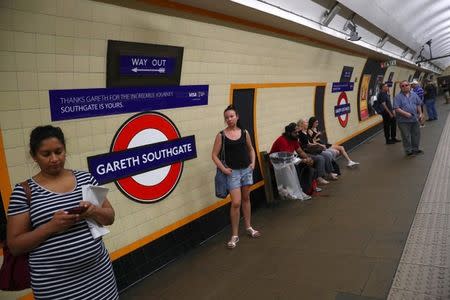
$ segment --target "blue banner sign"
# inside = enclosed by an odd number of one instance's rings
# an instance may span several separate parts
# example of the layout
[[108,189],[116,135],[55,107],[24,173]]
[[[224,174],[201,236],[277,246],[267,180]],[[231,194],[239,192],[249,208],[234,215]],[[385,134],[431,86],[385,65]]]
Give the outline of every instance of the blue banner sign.
[[349,114],[351,110],[350,109],[350,105],[351,104],[348,103],[344,104],[338,105],[334,107],[335,115],[335,117],[340,117],[338,116]]
[[332,87],[332,93],[340,92],[353,91],[354,86],[354,82],[333,82]]
[[140,76],[145,75],[165,75],[172,75],[175,71],[176,61],[176,57],[162,57],[140,56],[124,56],[120,55],[120,75],[136,75]]
[[94,117],[135,112],[193,106],[208,105],[208,85],[192,85],[190,86],[145,87],[117,88],[102,88],[86,89],[64,90],[50,90],[49,92],[51,115],[51,120],[55,121]]
[[392,87],[393,86],[393,82],[391,81],[386,81],[388,82],[384,82],[386,83],[388,87]]
[[192,159],[197,157],[195,140],[195,136],[191,135],[177,139],[131,148],[123,151],[107,153],[89,157],[87,158],[89,170],[94,177],[100,184],[104,184],[110,182],[123,178],[132,176],[173,164],[179,162]]

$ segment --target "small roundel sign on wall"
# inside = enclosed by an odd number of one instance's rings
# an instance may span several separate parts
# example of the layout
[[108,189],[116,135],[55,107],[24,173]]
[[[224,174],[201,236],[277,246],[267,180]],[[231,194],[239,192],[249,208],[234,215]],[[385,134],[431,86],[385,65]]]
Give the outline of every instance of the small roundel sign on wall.
[[349,114],[351,110],[350,107],[347,96],[345,92],[341,92],[338,97],[337,104],[334,108],[335,116],[338,120],[341,126],[345,128],[347,126],[349,118]]
[[182,137],[174,123],[165,115],[155,112],[145,112],[133,116],[124,122],[116,133],[111,145],[110,153],[88,157],[88,165],[90,171],[100,184],[114,181],[121,192],[131,199],[143,203],[153,203],[161,200],[168,196],[175,188],[181,176],[183,168],[183,162],[197,157],[195,141],[195,135]]

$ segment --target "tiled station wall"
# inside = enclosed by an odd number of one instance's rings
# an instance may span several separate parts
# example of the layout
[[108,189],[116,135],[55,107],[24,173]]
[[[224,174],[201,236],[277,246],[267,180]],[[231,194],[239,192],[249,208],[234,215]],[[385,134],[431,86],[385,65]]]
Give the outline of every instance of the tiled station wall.
[[[169,232],[171,226],[217,204],[219,200],[214,197],[213,179],[215,168],[210,158],[214,135],[224,127],[222,112],[230,101],[230,85],[246,83],[286,83],[325,82],[325,121],[328,137],[331,142],[345,141],[349,137],[380,122],[378,115],[359,123],[356,109],[357,91],[347,92],[352,109],[348,126],[342,129],[334,115],[333,107],[337,104],[337,94],[331,94],[331,83],[339,80],[343,66],[354,66],[351,81],[359,80],[366,58],[299,43],[291,40],[198,21],[127,8],[101,2],[82,0],[2,0],[0,5],[0,124],[9,182],[2,180],[2,198],[6,199],[13,185],[38,172],[38,168],[28,155],[28,140],[31,129],[38,125],[51,124],[48,93],[49,89],[103,88],[106,82],[106,54],[107,40],[117,40],[185,47],[180,84],[208,84],[210,91],[208,106],[161,110],[176,124],[182,136],[195,134],[198,158],[186,162],[182,177],[174,192],[166,199],[151,205],[144,205],[129,200],[119,192],[114,184],[105,185],[110,189],[109,198],[116,211],[116,221],[111,227],[111,232],[104,239],[108,249],[118,257],[126,253],[127,246],[163,230]],[[268,150],[272,142],[282,131],[286,123],[314,114],[314,87],[294,87],[260,88],[256,95],[256,125],[260,150]],[[110,144],[117,129],[132,114],[125,114],[52,123],[62,128],[67,138],[67,168],[87,170],[86,157],[109,151]],[[406,79],[413,70],[391,67],[385,73],[395,72],[394,80]]]

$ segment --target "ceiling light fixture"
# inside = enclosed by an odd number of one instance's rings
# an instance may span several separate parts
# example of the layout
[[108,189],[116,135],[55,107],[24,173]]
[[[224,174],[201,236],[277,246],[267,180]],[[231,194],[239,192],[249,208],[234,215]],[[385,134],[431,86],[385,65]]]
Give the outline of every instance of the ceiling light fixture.
[[329,24],[333,19],[336,15],[341,9],[338,2],[336,2],[332,8],[324,13],[324,18],[321,23],[322,25],[326,26],[330,25]]

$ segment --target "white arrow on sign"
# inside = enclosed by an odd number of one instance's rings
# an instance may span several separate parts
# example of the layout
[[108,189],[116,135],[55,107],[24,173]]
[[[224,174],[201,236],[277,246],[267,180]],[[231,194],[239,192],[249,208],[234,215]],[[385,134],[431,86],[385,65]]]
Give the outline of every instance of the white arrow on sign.
[[136,67],[131,70],[136,73],[139,72],[156,72],[163,73],[165,72],[165,68],[153,69],[140,69]]

